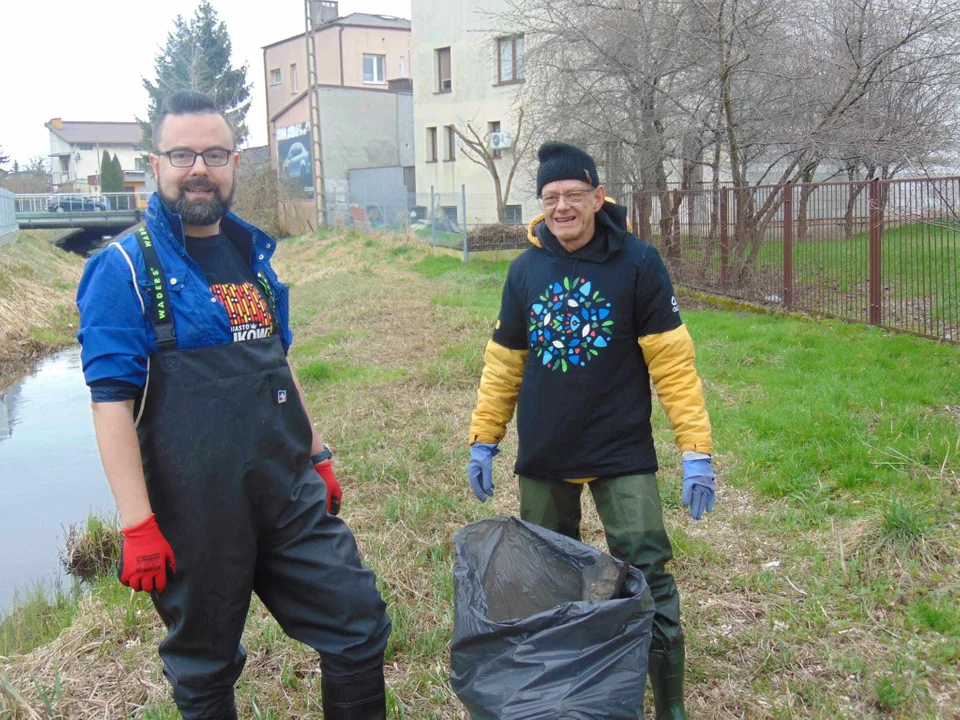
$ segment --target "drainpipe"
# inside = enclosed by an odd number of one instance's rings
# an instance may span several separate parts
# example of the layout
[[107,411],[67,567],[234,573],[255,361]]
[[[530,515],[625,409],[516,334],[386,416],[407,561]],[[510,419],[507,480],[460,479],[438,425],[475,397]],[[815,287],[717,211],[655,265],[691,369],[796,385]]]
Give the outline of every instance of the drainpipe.
[[339,47],[340,79],[341,86],[345,86],[344,71],[343,40],[343,32],[344,28],[341,24],[339,30],[339,39],[338,43]]

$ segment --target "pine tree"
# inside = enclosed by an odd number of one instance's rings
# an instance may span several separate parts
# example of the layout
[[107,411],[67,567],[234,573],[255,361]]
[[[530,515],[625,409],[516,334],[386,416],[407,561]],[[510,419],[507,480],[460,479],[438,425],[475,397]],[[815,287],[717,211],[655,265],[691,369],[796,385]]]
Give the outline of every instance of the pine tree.
[[238,146],[246,137],[248,133],[244,120],[250,105],[250,92],[252,85],[247,82],[247,64],[233,69],[231,58],[232,46],[226,24],[220,20],[209,1],[203,0],[191,20],[187,21],[178,15],[174,21],[174,30],[168,34],[166,45],[155,58],[156,81],[142,80],[150,98],[146,121],[140,121],[143,134],[142,146],[146,149],[153,147],[152,128],[165,98],[174,92],[185,89],[192,89],[208,94],[236,127]]

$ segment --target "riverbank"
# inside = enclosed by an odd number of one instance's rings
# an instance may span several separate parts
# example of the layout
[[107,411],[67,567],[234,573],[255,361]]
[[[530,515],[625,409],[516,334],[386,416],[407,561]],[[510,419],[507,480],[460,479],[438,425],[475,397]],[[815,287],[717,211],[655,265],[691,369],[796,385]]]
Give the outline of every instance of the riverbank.
[[[695,718],[949,718],[960,703],[960,612],[955,601],[960,593],[960,461],[957,456],[960,399],[959,350],[926,340],[828,320],[804,320],[708,309],[689,311],[681,298],[683,315],[697,344],[697,366],[704,379],[717,448],[718,498],[714,512],[696,524],[680,505],[681,467],[666,419],[657,406],[653,418],[666,526],[670,534],[688,644],[687,709]],[[497,314],[507,263],[434,256],[423,245],[387,237],[337,234],[281,241],[274,263],[290,285],[294,343],[291,353],[316,425],[333,448],[344,493],[343,513],[378,580],[394,625],[386,664],[390,720],[466,720],[448,681],[454,590],[454,530],[485,516],[518,514],[517,482],[511,471],[517,440],[512,425],[495,465],[496,495],[484,505],[475,501],[465,477],[467,431],[486,343]],[[86,720],[135,717],[170,720],[177,717],[156,653],[163,629],[145,594],[133,594],[108,575],[49,624],[53,640],[0,657],[0,717]],[[249,659],[237,688],[241,718],[319,718],[320,676],[315,652],[289,639],[255,598],[243,635]],[[605,549],[604,535],[588,492],[584,494],[584,540]]]
[[45,354],[75,342],[78,315],[75,303],[76,291],[83,270],[84,258],[57,248],[54,241],[63,231],[23,231],[17,241],[0,248],[0,392],[6,388]]

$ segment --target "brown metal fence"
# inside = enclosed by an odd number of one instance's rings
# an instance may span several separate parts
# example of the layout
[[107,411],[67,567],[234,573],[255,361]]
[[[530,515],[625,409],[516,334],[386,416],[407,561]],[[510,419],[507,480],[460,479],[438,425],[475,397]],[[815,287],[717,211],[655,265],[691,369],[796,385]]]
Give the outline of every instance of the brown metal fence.
[[657,245],[677,284],[768,305],[862,322],[960,343],[960,177],[818,183],[744,188],[673,190],[665,194],[635,193],[616,199],[628,202],[636,233]]

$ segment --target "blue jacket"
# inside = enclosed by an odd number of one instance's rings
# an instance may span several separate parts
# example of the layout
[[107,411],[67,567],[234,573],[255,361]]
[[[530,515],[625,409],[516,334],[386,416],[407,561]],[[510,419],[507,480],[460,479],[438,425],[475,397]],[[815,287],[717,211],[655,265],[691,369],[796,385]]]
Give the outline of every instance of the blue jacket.
[[[117,241],[120,248],[109,246],[88,260],[78,289],[77,302],[80,312],[80,329],[76,336],[81,343],[83,372],[88,385],[101,380],[118,381],[141,387],[146,382],[148,356],[158,350],[150,317],[150,285],[139,244],[132,232]],[[233,338],[226,308],[213,296],[200,268],[186,253],[180,216],[169,211],[155,192],[149,201],[145,222],[165,272],[179,349],[191,349],[232,342]],[[274,239],[230,212],[221,220],[221,228],[230,237],[248,242],[251,248],[250,266],[255,276],[268,281],[275,299],[277,328],[286,351],[293,340],[289,325],[288,287],[279,281],[269,262],[276,246]],[[133,285],[134,274],[140,292]]]

